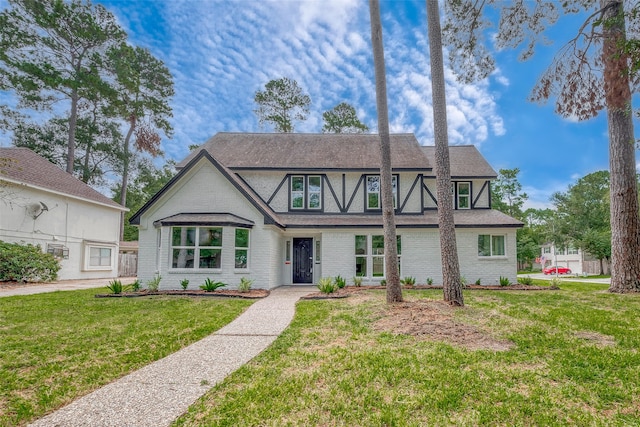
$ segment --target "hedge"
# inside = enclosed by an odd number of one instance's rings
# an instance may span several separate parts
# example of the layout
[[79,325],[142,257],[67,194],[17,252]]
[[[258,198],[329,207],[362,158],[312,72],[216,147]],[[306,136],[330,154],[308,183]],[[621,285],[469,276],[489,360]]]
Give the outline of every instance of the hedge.
[[0,241],[0,281],[39,282],[48,282],[57,280],[58,272],[61,268],[57,259],[51,254],[43,253],[39,245],[12,243]]

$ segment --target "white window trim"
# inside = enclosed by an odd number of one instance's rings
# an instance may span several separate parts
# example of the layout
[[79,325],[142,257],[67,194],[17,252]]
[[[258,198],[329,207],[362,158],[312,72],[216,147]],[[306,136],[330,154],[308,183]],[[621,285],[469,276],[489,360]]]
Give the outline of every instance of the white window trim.
[[[290,175],[290,210],[299,211],[309,210],[312,211],[317,211],[322,210],[323,201],[322,192],[323,194],[322,183],[322,175]],[[310,191],[309,180],[312,178],[318,178],[320,181],[320,187],[318,191]],[[293,190],[293,182],[294,178],[302,178],[303,187],[302,190]],[[316,208],[310,206],[311,199],[310,195],[316,192],[319,196],[319,204]],[[298,207],[293,207],[294,197],[294,192],[296,195],[301,192],[302,200],[302,206]]]
[[[471,209],[471,182],[467,181],[456,182],[457,195],[456,199],[457,203],[457,208],[461,210],[464,210]],[[460,186],[463,185],[467,185],[468,187],[468,194],[464,195],[460,195]],[[466,198],[467,200],[467,207],[460,207],[460,202],[461,198]]]
[[[385,254],[373,254],[373,236],[385,236],[378,234],[354,234],[353,238],[354,244],[354,269],[357,258],[365,258],[367,271],[366,271],[364,276],[357,276],[365,279],[382,280],[386,280],[386,261]],[[355,236],[365,236],[367,245],[365,254],[355,254]],[[381,258],[383,262],[383,276],[373,276],[373,262],[374,258]],[[402,257],[401,253],[397,255],[400,269],[399,274],[402,269]],[[397,239],[402,240],[401,235],[397,235]]]
[[[250,271],[251,247],[251,230],[247,228],[235,227],[233,232],[234,236],[234,272],[239,273],[245,273]],[[235,240],[236,234],[236,230],[247,230],[248,234],[247,243],[247,247],[241,247],[235,246],[236,242]],[[236,251],[238,250],[246,250],[247,254],[246,267],[242,268],[235,267]]]
[[[188,226],[171,226],[169,234],[169,271],[174,272],[222,272],[223,266],[222,262],[224,239],[224,227],[220,226],[201,226],[192,225]],[[196,228],[195,245],[193,246],[173,246],[173,232],[174,228]],[[221,260],[219,268],[199,268],[200,253],[200,249],[219,249]],[[210,229],[213,228],[218,228],[221,230],[222,246],[200,246],[199,241],[199,237],[200,229]],[[193,267],[173,267],[173,253],[174,249],[179,249],[194,250],[194,254]]]
[[[366,210],[378,210],[382,209],[381,202],[381,187],[382,185],[380,175],[365,175],[365,204]],[[394,208],[397,208],[399,203],[398,196],[398,185],[399,179],[398,175],[392,175],[392,188],[394,203]],[[369,187],[368,182],[370,177],[377,177],[380,179],[378,180],[379,186],[378,191],[369,191]],[[378,207],[373,207],[369,206],[369,194],[378,194]]]
[[[507,244],[507,236],[504,234],[478,234],[478,238],[481,236],[489,236],[490,248],[490,255],[482,255],[478,254],[478,259],[504,259],[508,258],[507,255],[508,251]],[[494,255],[493,240],[494,237],[503,237],[504,255]],[[476,244],[478,243],[476,240]]]
[[[116,250],[117,246],[113,244],[101,242],[83,241],[83,271],[111,271],[115,269],[117,252]],[[110,262],[110,266],[94,266],[90,265],[91,259],[91,248],[102,249],[108,249],[111,251]]]

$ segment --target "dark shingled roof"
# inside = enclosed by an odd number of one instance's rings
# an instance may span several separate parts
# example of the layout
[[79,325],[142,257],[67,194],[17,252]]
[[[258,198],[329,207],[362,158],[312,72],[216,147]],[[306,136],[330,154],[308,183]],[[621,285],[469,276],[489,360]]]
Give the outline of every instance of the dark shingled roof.
[[171,225],[178,226],[178,225],[185,226],[196,224],[197,225],[205,225],[228,226],[252,228],[255,224],[253,221],[228,213],[181,213],[155,221],[154,225],[159,225],[167,226]]
[[122,210],[127,210],[119,204],[90,187],[86,184],[37,154],[28,148],[16,147],[4,148],[0,146],[0,159],[4,159],[0,165],[0,180],[24,184],[49,190]]
[[[259,134],[253,133],[218,133],[200,147],[208,152],[224,165],[232,169],[258,168],[263,169],[350,169],[363,170],[380,169],[379,135],[375,134],[320,134],[274,133]],[[397,170],[428,170],[432,167],[413,134],[391,134],[392,167]],[[201,150],[196,150],[178,164],[178,168],[184,167]]]
[[[494,169],[490,166],[474,145],[455,145],[449,147],[450,167],[451,178],[497,178],[497,174]],[[435,167],[435,146],[423,146],[422,149],[425,154],[430,160],[433,167]],[[435,176],[435,170],[432,170],[432,176]]]

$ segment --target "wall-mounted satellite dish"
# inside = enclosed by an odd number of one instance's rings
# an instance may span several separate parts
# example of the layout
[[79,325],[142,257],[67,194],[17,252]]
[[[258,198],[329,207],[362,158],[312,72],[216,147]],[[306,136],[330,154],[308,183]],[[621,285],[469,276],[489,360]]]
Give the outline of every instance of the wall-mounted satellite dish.
[[47,205],[43,202],[38,202],[40,203],[34,203],[30,204],[26,207],[27,211],[27,212],[34,220],[38,218],[44,211],[48,211],[48,209]]

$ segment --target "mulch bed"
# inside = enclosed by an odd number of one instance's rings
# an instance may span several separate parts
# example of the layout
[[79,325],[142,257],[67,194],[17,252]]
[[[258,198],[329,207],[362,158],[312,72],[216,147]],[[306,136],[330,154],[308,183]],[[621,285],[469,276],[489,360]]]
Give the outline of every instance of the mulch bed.
[[269,295],[270,291],[262,289],[252,289],[246,292],[242,292],[235,290],[223,290],[209,291],[209,292],[202,290],[166,290],[152,291],[144,290],[137,292],[125,292],[118,294],[96,294],[95,298],[111,298],[115,297],[126,298],[140,297],[156,295],[190,296],[203,297],[237,298],[248,299],[258,299],[263,298]]
[[[372,286],[364,285],[360,287],[348,286],[329,294],[319,292],[315,292],[302,297],[301,299],[337,299],[349,297],[351,295],[356,292],[371,290],[383,290],[387,288],[384,286]],[[518,284],[512,284],[507,286],[491,285],[477,285],[468,285],[463,289],[472,290],[493,290],[506,291],[510,290],[525,291],[531,291],[552,290],[552,288],[545,286],[538,286]],[[442,285],[415,285],[413,286],[403,286],[402,290],[443,289]]]

